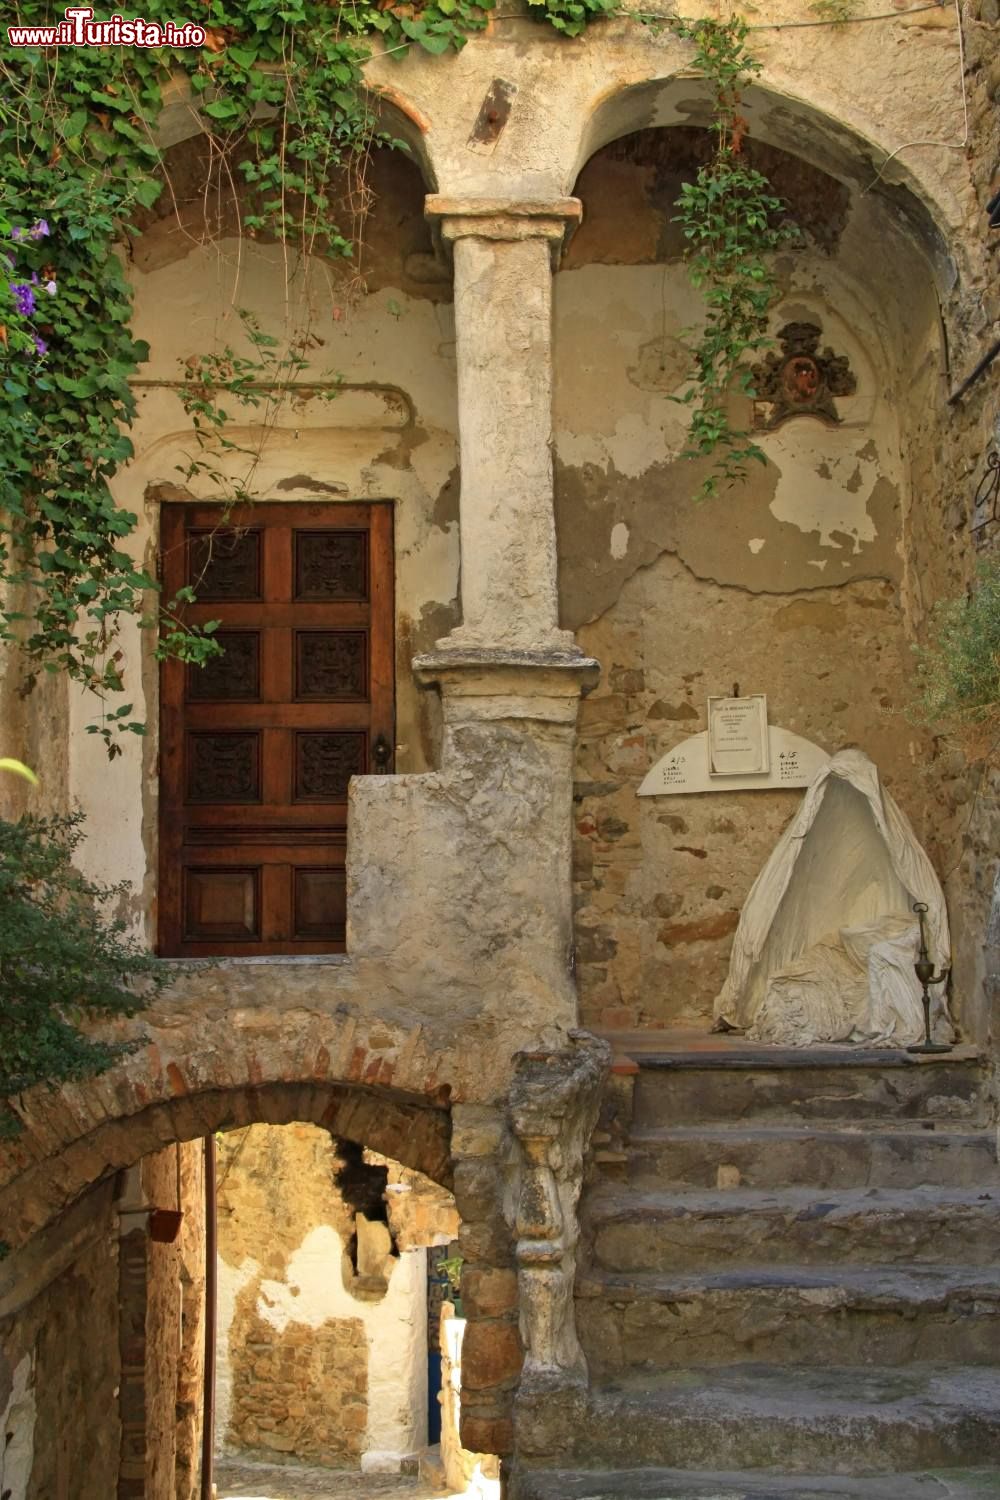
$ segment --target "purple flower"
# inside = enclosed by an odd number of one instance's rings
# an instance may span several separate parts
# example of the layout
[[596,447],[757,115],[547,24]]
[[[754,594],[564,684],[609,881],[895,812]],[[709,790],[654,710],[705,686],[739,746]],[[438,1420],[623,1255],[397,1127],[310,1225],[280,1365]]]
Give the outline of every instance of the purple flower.
[[21,228],[16,226],[11,229],[11,238],[15,241],[19,241],[25,238],[25,231]]
[[30,317],[35,311],[35,298],[33,290],[28,284],[20,283],[10,283],[10,290],[13,296],[17,310],[22,317]]
[[30,239],[38,240],[50,234],[50,229],[46,220],[43,218],[37,221],[32,227],[29,232]]
[[38,356],[44,356],[48,351],[48,346],[44,340],[39,336],[35,334],[34,339],[35,348]]
[[58,290],[56,281],[52,279],[45,283],[45,291],[51,296],[55,296]]

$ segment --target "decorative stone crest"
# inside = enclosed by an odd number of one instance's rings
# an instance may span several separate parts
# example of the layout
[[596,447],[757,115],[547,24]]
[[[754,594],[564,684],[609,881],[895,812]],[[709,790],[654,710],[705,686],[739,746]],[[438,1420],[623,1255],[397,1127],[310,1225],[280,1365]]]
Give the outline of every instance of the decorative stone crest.
[[778,333],[782,352],[770,352],[764,361],[751,367],[754,392],[754,427],[771,431],[793,416],[810,415],[836,424],[842,420],[834,404],[835,398],[853,395],[857,388],[857,380],[846,355],[836,355],[829,346],[818,352],[822,328],[806,321],[786,324]]

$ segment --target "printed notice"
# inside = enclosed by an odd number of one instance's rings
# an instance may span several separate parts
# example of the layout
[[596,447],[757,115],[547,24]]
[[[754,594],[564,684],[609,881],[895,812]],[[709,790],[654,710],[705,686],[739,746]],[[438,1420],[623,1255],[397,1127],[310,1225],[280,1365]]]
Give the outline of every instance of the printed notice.
[[744,697],[710,697],[708,701],[708,744],[710,776],[766,775],[770,769],[766,695],[761,694]]

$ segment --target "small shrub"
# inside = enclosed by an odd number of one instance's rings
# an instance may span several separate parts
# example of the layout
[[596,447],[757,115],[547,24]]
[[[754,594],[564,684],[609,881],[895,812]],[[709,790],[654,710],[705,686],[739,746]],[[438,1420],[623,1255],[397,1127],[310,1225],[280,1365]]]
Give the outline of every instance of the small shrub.
[[[26,816],[14,822],[0,820],[0,1097],[3,1101],[41,1082],[57,1084],[102,1072],[136,1045],[91,1039],[80,1028],[82,1022],[133,1015],[173,977],[173,971],[126,936],[127,924],[104,910],[128,890],[127,883],[99,887],[74,868],[72,857],[82,838],[82,813],[46,818]],[[17,1127],[13,1114],[0,1114],[0,1134],[11,1134]]]
[[917,649],[920,692],[915,708],[919,721],[942,730],[959,743],[970,760],[991,759],[1000,747],[1000,555],[993,555],[978,562],[976,587],[968,597],[943,601],[933,610],[928,645]]

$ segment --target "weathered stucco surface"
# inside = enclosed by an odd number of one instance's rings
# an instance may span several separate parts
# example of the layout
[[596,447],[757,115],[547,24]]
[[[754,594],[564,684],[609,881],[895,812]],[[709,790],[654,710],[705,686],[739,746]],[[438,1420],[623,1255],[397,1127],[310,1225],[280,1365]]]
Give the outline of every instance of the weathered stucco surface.
[[[906,459],[910,402],[897,396],[917,355],[941,383],[941,354],[928,269],[904,246],[862,277],[862,246],[894,244],[892,221],[831,178],[772,148],[763,161],[801,227],[803,246],[780,261],[781,296],[771,327],[806,321],[822,328],[821,345],[848,359],[857,391],[836,401],[838,424],[807,415],[755,434],[768,462],[751,465],[746,482],[704,502],[694,495],[707,466],[681,458],[688,413],[677,401],[687,388],[683,333],[702,316],[685,274],[671,204],[709,146],[704,131],[658,129],[627,137],[593,157],[579,179],[586,217],[556,282],[556,490],[562,619],[604,668],[601,685],[581,706],[575,776],[576,946],[583,1022],[611,1028],[704,1022],[725,976],[731,939],[747,892],[802,793],[733,793],[636,799],[636,790],[650,765],[684,738],[703,729],[709,694],[765,692],[771,720],[833,751],[853,742],[867,749],[925,837],[934,831],[933,803],[921,772],[927,741],[904,717],[913,681],[907,619],[906,523],[911,510],[932,502],[923,474],[913,478]],[[732,396],[735,425],[752,426],[752,402]]]

